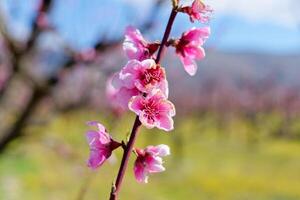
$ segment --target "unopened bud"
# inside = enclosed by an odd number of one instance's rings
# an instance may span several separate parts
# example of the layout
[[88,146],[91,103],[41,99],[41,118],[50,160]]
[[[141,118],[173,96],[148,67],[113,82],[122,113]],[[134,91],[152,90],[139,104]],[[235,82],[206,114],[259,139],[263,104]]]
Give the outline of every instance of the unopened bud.
[[178,0],[172,0],[172,2],[173,8],[177,8],[178,6]]

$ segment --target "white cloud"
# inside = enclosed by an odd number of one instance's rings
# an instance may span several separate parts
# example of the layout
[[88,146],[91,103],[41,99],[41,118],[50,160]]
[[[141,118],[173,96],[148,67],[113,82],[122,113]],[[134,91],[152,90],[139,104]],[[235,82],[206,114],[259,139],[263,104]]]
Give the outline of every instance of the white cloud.
[[[291,28],[299,28],[300,20],[300,0],[202,0],[206,3],[212,6],[215,11],[215,15],[220,15],[224,14],[226,15],[231,14],[236,16],[245,18],[254,22],[271,22],[271,23]],[[123,0],[123,1],[139,7],[140,14],[144,12],[155,0]],[[192,0],[181,0],[180,2],[183,4],[191,4]]]
[[246,18],[253,21],[264,21],[271,22],[276,24],[283,25],[288,27],[295,28],[300,25],[300,16],[299,9],[300,7],[299,0],[221,0],[223,1],[217,0],[206,0],[206,3],[210,4],[214,9],[216,14],[231,14]]

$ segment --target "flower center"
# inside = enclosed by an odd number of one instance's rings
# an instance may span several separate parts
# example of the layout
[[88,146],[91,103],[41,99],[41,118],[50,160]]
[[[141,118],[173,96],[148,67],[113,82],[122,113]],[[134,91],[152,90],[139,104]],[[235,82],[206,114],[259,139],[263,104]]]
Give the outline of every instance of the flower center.
[[153,84],[159,83],[164,77],[163,71],[160,66],[156,66],[155,68],[146,69],[144,73],[142,75],[141,79],[144,85]]
[[144,112],[146,116],[149,121],[154,122],[155,120],[155,118],[158,114],[159,116],[159,110],[157,108],[157,103],[153,101],[149,101],[148,103],[144,105]]

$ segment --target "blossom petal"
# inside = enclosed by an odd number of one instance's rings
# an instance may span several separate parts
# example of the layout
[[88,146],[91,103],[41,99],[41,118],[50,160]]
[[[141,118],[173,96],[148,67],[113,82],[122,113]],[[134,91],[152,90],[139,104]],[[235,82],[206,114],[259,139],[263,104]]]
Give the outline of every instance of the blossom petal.
[[197,65],[195,61],[188,57],[184,57],[180,56],[181,61],[183,64],[185,70],[189,75],[194,76],[196,74],[197,70]]
[[209,36],[211,32],[211,31],[210,27],[207,27],[197,28],[194,27],[192,28],[188,31],[183,34],[183,38],[188,41],[196,41],[200,39],[207,39]]
[[158,89],[154,89],[149,95],[148,93],[147,100],[150,101],[156,102],[160,102],[167,99],[166,98],[166,97],[162,91]]
[[185,57],[189,57],[191,59],[196,59],[200,60],[204,58],[205,56],[205,52],[201,45],[203,44],[199,44],[196,46],[189,46],[184,49]]
[[166,170],[165,169],[163,166],[164,165],[159,164],[155,164],[150,166],[149,167],[148,169],[150,173],[158,173]]
[[161,156],[165,156],[170,155],[170,150],[169,146],[168,146],[164,144],[162,144],[155,146],[151,146],[147,148],[147,151],[153,153],[154,155]]
[[93,126],[97,127],[99,131],[104,132],[106,132],[106,130],[104,126],[98,122],[96,121],[90,121],[86,123],[88,124],[86,125]]
[[122,83],[121,83],[123,87],[125,87],[129,89],[131,89],[135,87],[134,83],[137,78],[138,74],[139,74],[139,70],[137,70],[141,67],[141,63],[137,60],[130,60],[123,68],[120,73],[119,75],[119,79],[120,79]]
[[95,144],[99,139],[99,133],[97,131],[91,130],[92,131],[88,131],[86,134],[87,141],[90,146]]
[[140,163],[137,159],[134,166],[134,171],[135,177],[137,181],[143,183],[147,183],[148,181],[148,174],[144,166],[143,167],[143,163]]
[[168,82],[166,79],[162,81],[159,87],[160,90],[162,91],[166,98],[168,98],[169,92]]
[[171,117],[175,116],[176,113],[174,104],[171,102],[167,100],[163,100],[165,101],[162,101],[160,105],[158,107],[158,111],[159,109],[160,113],[165,113],[171,116]]
[[151,129],[155,127],[155,121],[152,119],[148,117],[148,115],[143,112],[142,111],[140,115],[139,113],[139,119],[144,126],[149,129]]
[[148,55],[148,50],[146,47],[147,43],[144,39],[142,35],[139,30],[131,26],[130,26],[126,28],[125,35],[125,39],[123,44],[123,48],[129,59],[130,58],[131,59],[143,60],[146,58],[144,57]]
[[132,26],[127,26],[125,30],[125,37],[126,37],[132,41],[137,43],[138,42],[143,41],[144,39],[140,31],[134,27]]
[[143,108],[143,105],[144,97],[140,95],[138,96],[136,96],[132,97],[128,104],[129,109],[138,115],[140,114]]
[[157,128],[159,128],[166,131],[170,131],[174,129],[174,123],[173,119],[169,116],[165,115],[161,115],[157,117]]
[[103,164],[106,159],[106,157],[102,151],[94,150],[96,149],[91,149],[90,153],[90,157],[87,163],[88,167],[91,167],[89,168],[95,169],[99,167]]
[[124,109],[128,109],[128,104],[130,100],[133,96],[135,96],[139,94],[139,92],[136,88],[130,89],[128,89],[124,87],[122,87],[116,94],[116,102]]
[[145,59],[147,60],[143,60],[141,63],[141,65],[144,67],[142,68],[149,69],[155,67],[156,65],[155,61],[152,59]]

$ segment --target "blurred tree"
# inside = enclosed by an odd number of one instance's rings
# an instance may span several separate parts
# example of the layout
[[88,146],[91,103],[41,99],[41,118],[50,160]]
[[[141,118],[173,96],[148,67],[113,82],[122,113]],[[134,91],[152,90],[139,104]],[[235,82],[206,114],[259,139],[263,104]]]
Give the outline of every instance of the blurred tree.
[[[20,43],[9,36],[10,35],[2,15],[0,18],[0,31],[5,47],[9,53],[10,69],[8,75],[5,80],[2,87],[0,87],[0,103],[3,108],[6,107],[4,100],[9,95],[10,91],[16,89],[11,85],[16,79],[20,79],[30,87],[31,93],[25,104],[18,113],[18,115],[16,119],[7,130],[0,135],[0,152],[2,152],[11,141],[22,135],[22,132],[29,119],[34,113],[37,107],[44,98],[50,96],[52,91],[56,91],[56,88],[61,81],[61,75],[72,74],[74,70],[77,66],[82,65],[86,67],[94,65],[97,60],[97,65],[99,65],[97,59],[99,55],[110,49],[112,49],[120,44],[122,38],[117,38],[113,40],[109,40],[105,37],[100,37],[90,50],[79,51],[73,50],[68,44],[64,43],[61,47],[60,51],[62,55],[62,62],[54,62],[54,65],[61,65],[61,67],[53,66],[58,70],[53,70],[45,69],[48,73],[40,75],[39,72],[43,71],[43,63],[38,62],[39,67],[31,68],[27,66],[28,60],[32,60],[36,59],[41,60],[49,65],[53,60],[53,54],[49,55],[48,60],[43,60],[42,56],[43,54],[39,48],[41,35],[51,32],[59,35],[54,26],[49,21],[49,13],[52,12],[53,4],[56,2],[52,0],[40,0],[37,12],[31,24],[31,32],[26,42]],[[150,15],[142,24],[140,28],[143,32],[147,31],[152,28],[154,21],[154,14],[162,4],[163,0],[156,0],[151,10]],[[32,62],[28,62],[31,66]]]

